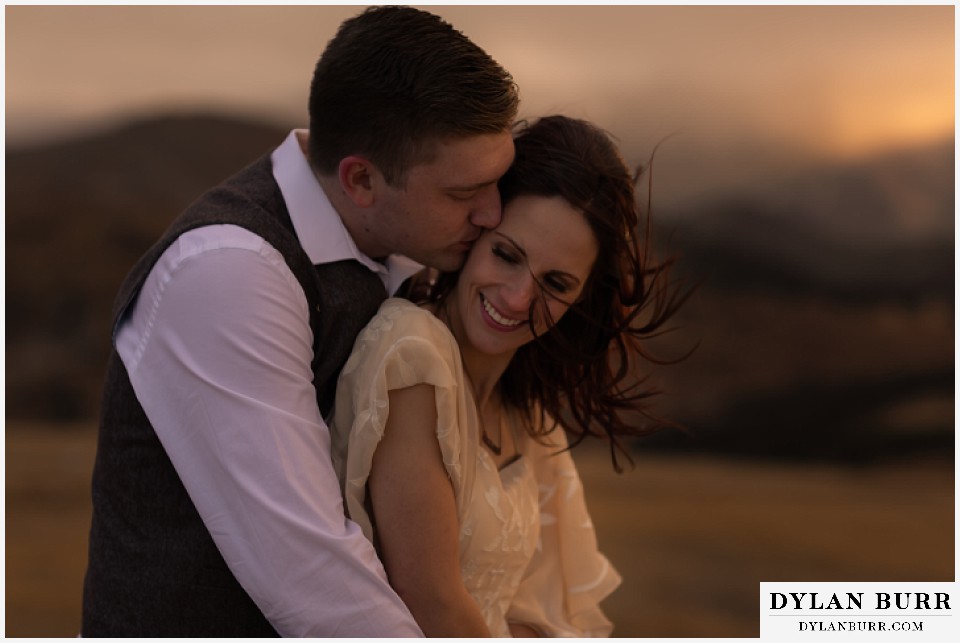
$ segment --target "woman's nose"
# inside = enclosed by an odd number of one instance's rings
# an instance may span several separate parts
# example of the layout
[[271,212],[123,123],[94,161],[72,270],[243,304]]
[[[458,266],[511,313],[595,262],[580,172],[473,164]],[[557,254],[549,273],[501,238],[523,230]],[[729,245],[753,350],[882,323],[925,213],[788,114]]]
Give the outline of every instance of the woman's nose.
[[503,301],[509,308],[508,312],[514,315],[525,315],[529,310],[536,291],[536,283],[532,276],[524,271],[524,275],[519,275],[513,280],[505,286],[503,293]]

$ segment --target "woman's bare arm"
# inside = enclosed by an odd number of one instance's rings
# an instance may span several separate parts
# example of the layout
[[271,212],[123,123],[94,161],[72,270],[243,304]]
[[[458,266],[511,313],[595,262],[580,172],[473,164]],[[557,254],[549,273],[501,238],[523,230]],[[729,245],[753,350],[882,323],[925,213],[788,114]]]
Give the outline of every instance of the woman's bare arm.
[[454,490],[446,472],[436,434],[435,388],[429,385],[422,384],[389,392],[390,411],[384,435],[375,452],[369,483],[369,490],[381,549],[380,553],[391,584],[408,607],[426,636],[482,637],[491,636],[477,605],[463,585],[459,559],[459,527]]

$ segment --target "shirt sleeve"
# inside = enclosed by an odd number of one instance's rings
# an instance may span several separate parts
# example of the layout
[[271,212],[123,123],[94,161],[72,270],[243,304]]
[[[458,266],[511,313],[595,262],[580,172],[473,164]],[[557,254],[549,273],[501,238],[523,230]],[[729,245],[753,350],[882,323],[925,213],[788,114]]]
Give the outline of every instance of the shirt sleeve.
[[200,515],[233,574],[281,636],[312,637],[422,636],[405,605],[390,587],[375,552],[356,524],[345,519],[338,482],[331,463],[329,431],[319,412],[312,382],[312,337],[305,294],[279,253],[261,238],[235,226],[212,226],[185,233],[167,250],[152,271],[117,336],[117,349],[128,371],[133,388]]

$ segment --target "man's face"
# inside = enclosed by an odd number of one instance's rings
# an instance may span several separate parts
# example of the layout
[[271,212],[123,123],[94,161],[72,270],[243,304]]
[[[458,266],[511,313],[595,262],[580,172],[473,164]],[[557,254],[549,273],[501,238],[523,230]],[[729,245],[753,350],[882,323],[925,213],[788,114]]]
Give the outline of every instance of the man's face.
[[387,185],[379,175],[375,181],[375,204],[377,212],[375,235],[383,254],[400,253],[420,263],[446,271],[458,269],[463,263],[468,251],[483,230],[495,227],[500,223],[501,209],[497,182],[512,163],[514,152],[512,136],[507,132],[455,139],[435,144],[435,153],[431,161],[408,168],[404,185],[400,188]]

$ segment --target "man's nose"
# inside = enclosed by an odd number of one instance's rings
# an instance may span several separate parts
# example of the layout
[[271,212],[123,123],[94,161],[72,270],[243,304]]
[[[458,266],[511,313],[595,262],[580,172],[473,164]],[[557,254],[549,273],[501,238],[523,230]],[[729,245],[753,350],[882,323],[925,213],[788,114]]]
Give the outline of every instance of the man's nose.
[[481,228],[492,229],[498,226],[502,217],[500,196],[496,185],[492,185],[485,189],[469,216],[470,222],[475,226]]

